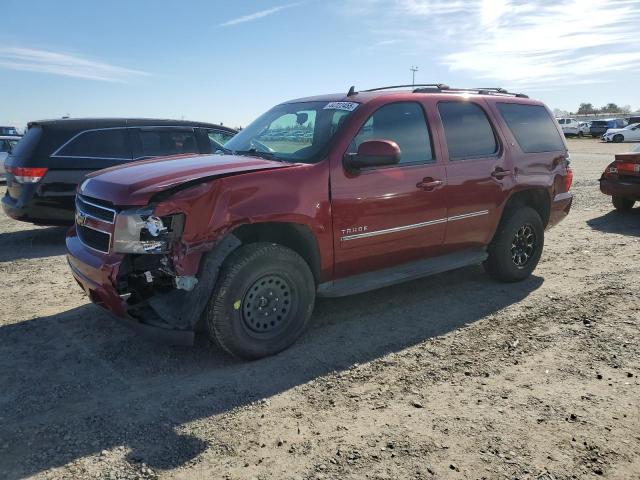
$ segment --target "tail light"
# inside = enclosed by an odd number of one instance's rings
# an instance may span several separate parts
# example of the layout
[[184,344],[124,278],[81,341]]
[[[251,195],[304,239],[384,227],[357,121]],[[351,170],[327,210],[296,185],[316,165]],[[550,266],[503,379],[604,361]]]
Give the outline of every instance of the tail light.
[[573,178],[573,171],[571,167],[567,165],[565,180],[565,192],[569,192],[570,189],[572,184]]
[[44,176],[48,170],[47,168],[39,167],[32,168],[26,167],[7,167],[7,172],[13,175],[15,179],[18,183],[36,183],[40,181]]
[[565,192],[569,192],[570,189],[572,184],[573,178],[573,171],[571,165],[571,157],[569,152],[567,152],[565,156],[566,166],[566,173],[564,181],[565,185]]

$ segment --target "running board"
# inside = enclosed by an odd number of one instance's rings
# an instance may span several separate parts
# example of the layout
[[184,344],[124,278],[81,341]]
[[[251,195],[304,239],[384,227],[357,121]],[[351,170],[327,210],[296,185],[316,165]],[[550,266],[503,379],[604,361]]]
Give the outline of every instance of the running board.
[[486,249],[482,248],[453,253],[403,264],[397,266],[323,283],[318,286],[317,295],[321,297],[338,297],[361,293],[408,281],[483,262],[488,256]]

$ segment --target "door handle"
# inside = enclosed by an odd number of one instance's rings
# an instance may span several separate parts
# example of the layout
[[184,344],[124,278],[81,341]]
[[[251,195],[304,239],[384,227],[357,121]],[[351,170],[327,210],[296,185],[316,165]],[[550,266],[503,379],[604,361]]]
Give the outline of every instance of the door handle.
[[491,174],[492,177],[499,179],[501,179],[511,174],[511,170],[505,170],[500,167],[497,167]]
[[436,180],[430,177],[428,177],[423,179],[423,180],[416,184],[416,188],[427,191],[431,191],[442,186],[443,182],[442,180]]

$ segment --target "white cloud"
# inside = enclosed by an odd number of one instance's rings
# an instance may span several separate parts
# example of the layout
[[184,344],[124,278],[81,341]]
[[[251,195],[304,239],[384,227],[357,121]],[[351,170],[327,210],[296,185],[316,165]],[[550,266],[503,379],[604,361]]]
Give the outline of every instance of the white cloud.
[[0,47],[0,68],[51,74],[101,81],[126,83],[130,78],[149,75],[145,72],[121,67],[65,53],[17,47]]
[[243,16],[232,19],[220,24],[221,27],[231,26],[255,20],[271,15],[283,10],[301,5],[304,2],[296,2],[298,3],[293,3],[274,7]]
[[505,86],[525,87],[551,84],[558,81],[583,83],[600,81],[622,71],[640,70],[640,60],[637,47],[637,33],[640,22],[640,0],[601,0],[597,2],[574,0],[559,2],[552,0],[533,2],[518,0],[470,0],[466,2],[433,0],[395,0],[391,3],[380,0],[350,0],[351,7],[366,19],[372,34],[381,38],[404,38],[412,47],[412,56],[425,55],[453,71],[462,72],[479,79],[487,79]]

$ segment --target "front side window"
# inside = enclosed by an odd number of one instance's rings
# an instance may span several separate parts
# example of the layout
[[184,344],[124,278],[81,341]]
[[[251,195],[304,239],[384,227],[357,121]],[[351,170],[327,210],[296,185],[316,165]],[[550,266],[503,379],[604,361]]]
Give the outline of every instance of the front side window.
[[55,153],[56,156],[69,157],[100,158],[103,159],[131,159],[131,154],[128,142],[127,130],[123,128],[118,128],[114,129],[92,130],[83,132],[77,136]]
[[500,113],[510,129],[523,152],[528,153],[538,153],[564,150],[564,143],[546,108],[540,105],[533,105],[509,103],[498,103],[497,106]]
[[416,102],[400,102],[386,105],[374,112],[364,124],[352,142],[349,148],[349,153],[356,153],[360,144],[369,140],[391,140],[399,145],[401,153],[400,164],[409,164],[434,162],[434,160],[428,128],[422,107]]
[[272,159],[284,161],[312,163],[326,147],[347,118],[359,105],[354,102],[325,102],[316,101],[281,104],[268,111],[236,135],[224,145],[226,149],[236,154],[257,155]]
[[492,156],[498,152],[498,145],[495,134],[486,114],[481,107],[474,103],[453,101],[451,102],[439,102],[438,108],[445,134],[450,160],[459,160]]
[[181,154],[199,153],[194,132],[191,130],[165,128],[149,129],[142,128],[139,133],[142,146],[142,157],[148,157],[165,156]]
[[234,134],[230,132],[218,130],[208,130],[207,133],[212,147],[212,151],[216,152],[215,151],[222,148],[222,146],[234,136]]

